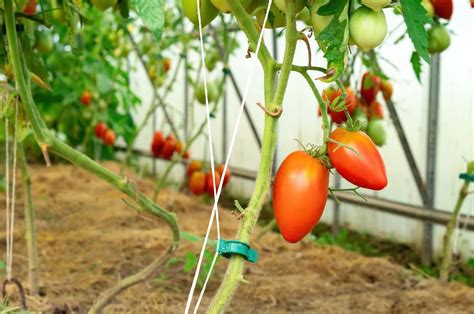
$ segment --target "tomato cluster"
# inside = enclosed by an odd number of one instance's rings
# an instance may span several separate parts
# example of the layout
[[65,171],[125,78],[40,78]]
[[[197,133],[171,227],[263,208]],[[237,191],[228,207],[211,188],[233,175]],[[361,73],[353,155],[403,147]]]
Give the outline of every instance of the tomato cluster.
[[103,122],[98,122],[100,123],[97,123],[94,129],[96,138],[100,139],[107,146],[113,146],[115,143],[116,137],[115,132],[111,129],[109,129],[107,125]]
[[214,188],[216,193],[223,175],[223,189],[227,186],[230,181],[231,177],[231,172],[228,167],[224,175],[224,165],[218,166],[215,170],[215,183],[213,180],[212,172],[210,171],[205,172],[201,161],[194,160],[189,163],[186,171],[186,175],[188,178],[188,187],[191,192],[195,195],[202,195],[205,193],[207,193],[209,197],[214,198]]
[[[183,152],[183,144],[181,141],[177,141],[175,137],[171,134],[165,137],[161,131],[156,131],[154,134],[151,145],[151,150],[153,157],[157,158],[161,158],[167,160],[171,160],[175,152],[180,156]],[[183,155],[184,160],[190,158],[190,152],[186,151]]]
[[84,107],[89,107],[91,103],[92,99],[92,95],[90,91],[86,90],[81,94],[80,101]]

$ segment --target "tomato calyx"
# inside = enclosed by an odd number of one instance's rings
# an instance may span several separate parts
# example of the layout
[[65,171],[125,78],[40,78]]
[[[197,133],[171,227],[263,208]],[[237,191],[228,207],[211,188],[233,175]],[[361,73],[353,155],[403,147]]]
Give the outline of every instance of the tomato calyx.
[[327,150],[325,146],[315,145],[311,143],[309,143],[305,145],[300,141],[296,139],[297,142],[300,146],[304,152],[313,158],[318,159],[325,167],[329,169],[333,168],[333,167],[327,155]]

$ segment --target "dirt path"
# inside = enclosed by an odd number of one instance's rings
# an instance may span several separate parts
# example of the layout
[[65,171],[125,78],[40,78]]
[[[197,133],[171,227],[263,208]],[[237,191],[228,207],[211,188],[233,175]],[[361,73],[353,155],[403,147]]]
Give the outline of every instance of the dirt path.
[[[170,233],[164,224],[139,215],[122,201],[123,195],[101,181],[80,170],[63,164],[49,168],[35,166],[32,171],[34,201],[37,211],[38,242],[40,250],[42,298],[28,298],[29,308],[47,313],[85,312],[100,292],[114,284],[118,278],[132,274],[150,262],[166,248]],[[474,289],[457,284],[442,286],[435,281],[418,278],[384,258],[368,258],[333,247],[316,247],[308,243],[290,245],[283,242],[277,234],[268,234],[260,245],[254,244],[262,257],[257,265],[248,264],[244,277],[251,283],[241,285],[230,307],[231,313],[474,313]],[[201,244],[183,240],[175,261],[154,278],[121,294],[116,302],[107,307],[106,313],[182,313],[193,273],[183,271],[184,255],[199,252]],[[173,203],[182,231],[203,236],[209,218],[210,206],[195,198],[167,191],[161,197],[159,203],[168,208]],[[23,231],[22,197],[20,193],[15,239],[14,274],[26,283],[26,255]],[[226,269],[227,260],[220,259],[204,299],[202,309],[209,303]],[[238,225],[236,218],[229,211],[221,210],[222,232],[225,238],[232,238]],[[152,182],[144,181],[139,184],[141,191],[152,193]],[[4,230],[4,194],[0,198],[1,223],[0,230]],[[5,251],[5,232],[0,234],[0,250]],[[107,164],[109,168],[117,169],[115,164]]]

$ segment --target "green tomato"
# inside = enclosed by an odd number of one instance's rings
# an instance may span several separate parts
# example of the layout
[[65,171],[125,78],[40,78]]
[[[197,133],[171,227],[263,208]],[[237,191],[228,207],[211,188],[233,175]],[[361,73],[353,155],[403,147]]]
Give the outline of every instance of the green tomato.
[[443,25],[435,25],[430,29],[428,33],[429,37],[428,50],[431,54],[439,53],[445,50],[449,47],[450,43],[450,36],[446,29]]
[[[203,28],[207,25],[218,15],[219,11],[216,7],[215,8],[209,0],[200,0],[201,25]],[[182,5],[186,16],[195,26],[199,26],[199,21],[197,4],[197,0],[182,0]]]
[[[274,2],[278,9],[285,13],[287,12],[286,0],[274,0]],[[306,4],[306,0],[297,0],[295,1],[296,13],[298,13],[304,8]]]
[[386,131],[383,122],[383,120],[379,119],[374,119],[369,122],[367,129],[367,133],[368,135],[377,146],[381,146],[385,145],[386,141]]
[[[209,103],[216,101],[218,96],[218,92],[217,88],[215,84],[211,82],[208,82],[207,85],[208,95],[208,99]],[[205,88],[203,83],[200,83],[197,88],[196,91],[196,98],[200,104],[206,104],[205,92]]]
[[54,46],[52,35],[45,31],[42,31],[37,34],[35,46],[38,51],[45,54],[51,52]]
[[[265,28],[275,28],[284,27],[286,24],[286,18],[285,13],[280,10],[273,4],[272,4],[267,22],[265,25]],[[261,10],[256,14],[257,20],[259,25],[263,25],[264,20],[266,12],[266,10]]]
[[352,118],[354,122],[357,121],[359,121],[360,129],[364,132],[368,131],[367,130],[368,124],[369,123],[367,115],[363,110],[358,107],[357,107],[352,115]]
[[423,0],[422,3],[423,6],[427,12],[427,15],[430,17],[434,17],[435,13],[434,7],[430,0]]
[[391,3],[391,0],[361,0],[361,4],[362,4],[370,8],[375,11],[379,11],[386,6]]
[[387,24],[385,14],[381,11],[376,12],[364,6],[360,6],[350,18],[350,36],[358,47],[365,51],[372,49],[380,45],[384,40],[387,34]]
[[303,22],[308,26],[312,26],[312,22],[311,13],[309,9],[305,7],[302,11],[298,14],[297,19]]
[[218,53],[214,51],[213,51],[206,57],[205,64],[208,71],[213,71],[217,63],[220,59]]
[[[210,0],[213,5],[222,12],[225,13],[230,13],[231,11],[231,10],[228,4],[228,0]],[[251,0],[240,0],[241,5],[245,8],[253,1]],[[236,0],[232,0],[230,1],[234,1]]]
[[117,0],[91,0],[91,3],[98,9],[102,11],[104,11],[111,7],[113,7],[117,2]]

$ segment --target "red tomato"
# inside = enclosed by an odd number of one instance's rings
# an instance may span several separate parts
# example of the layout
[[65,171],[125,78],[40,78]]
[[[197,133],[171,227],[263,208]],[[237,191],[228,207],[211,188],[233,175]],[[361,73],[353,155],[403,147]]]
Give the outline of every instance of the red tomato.
[[165,140],[163,135],[162,132],[158,131],[157,130],[154,134],[152,142],[151,147],[152,154],[155,158],[160,156],[160,153],[164,145]]
[[184,159],[189,159],[190,155],[190,151],[189,150],[185,152],[183,156]]
[[380,89],[380,85],[381,83],[380,78],[373,74],[368,72],[365,72],[362,78],[361,89],[361,96],[364,101],[368,104],[370,104],[375,100],[378,93]]
[[90,92],[86,90],[86,91],[83,92],[80,98],[81,103],[86,107],[88,107],[91,103],[92,96]]
[[[206,190],[209,196],[212,198],[214,197],[214,185],[213,181],[212,172],[209,171],[206,175]],[[216,194],[219,187],[221,177],[218,171],[215,171],[215,188]]]
[[381,86],[381,90],[385,101],[390,101],[392,97],[393,93],[393,85],[387,80],[382,80]]
[[450,20],[453,12],[453,4],[452,0],[432,0],[432,4],[433,4],[436,15],[440,17],[445,19]]
[[30,15],[35,15],[36,13],[36,9],[37,5],[36,4],[36,0],[29,0],[25,5],[23,11],[25,14]]
[[107,125],[105,124],[106,123],[100,122],[96,124],[95,129],[95,136],[100,139],[104,137],[104,135],[107,130]]
[[191,176],[194,172],[199,171],[202,169],[202,165],[201,161],[194,160],[189,163],[186,173],[187,176]]
[[167,58],[166,58],[164,59],[163,60],[163,69],[165,73],[169,72],[169,71],[171,68],[171,60]]
[[471,0],[470,3],[472,8],[474,8],[474,0]]
[[327,199],[329,180],[329,171],[319,160],[312,157],[303,151],[296,151],[287,156],[279,168],[275,178],[273,189],[273,205],[275,217],[281,233],[285,240],[291,243],[295,243],[299,241],[307,234],[311,231],[318,222],[323,212]]
[[374,190],[381,190],[387,186],[387,178],[384,163],[375,145],[368,135],[361,131],[353,132],[347,130],[343,128],[337,128],[330,136],[331,139],[347,146],[348,147],[344,147],[332,142],[328,142],[328,154],[331,162],[340,175],[348,181],[357,186]]
[[369,109],[370,115],[370,119],[383,119],[384,115],[383,107],[381,103],[377,101],[375,101],[371,103]]
[[195,195],[199,195],[203,194],[206,190],[206,177],[204,173],[200,171],[195,171],[191,176],[188,183],[189,190]]
[[171,160],[171,156],[172,158],[174,151],[175,153],[176,141],[172,138],[166,139],[161,150],[159,156],[160,157],[166,160]]
[[[223,187],[224,187],[229,183],[231,176],[231,174],[230,167],[228,167],[226,172],[224,176]],[[224,165],[219,165],[216,170],[220,175],[222,177],[224,170]]]
[[183,143],[180,141],[179,140],[176,144],[176,145],[175,149],[178,154],[181,154],[183,149]]
[[[350,115],[355,110],[357,103],[357,98],[354,92],[350,87],[346,87],[346,97],[345,99],[346,107]],[[330,88],[324,90],[322,95],[323,99],[331,103],[338,97],[342,96],[342,93],[340,89],[335,90],[335,89]],[[339,124],[344,123],[347,119],[344,111],[337,112],[333,111],[328,107],[328,112],[333,122]]]
[[108,146],[112,146],[115,144],[115,140],[116,138],[115,134],[113,130],[107,129],[104,134],[103,137],[103,143]]

